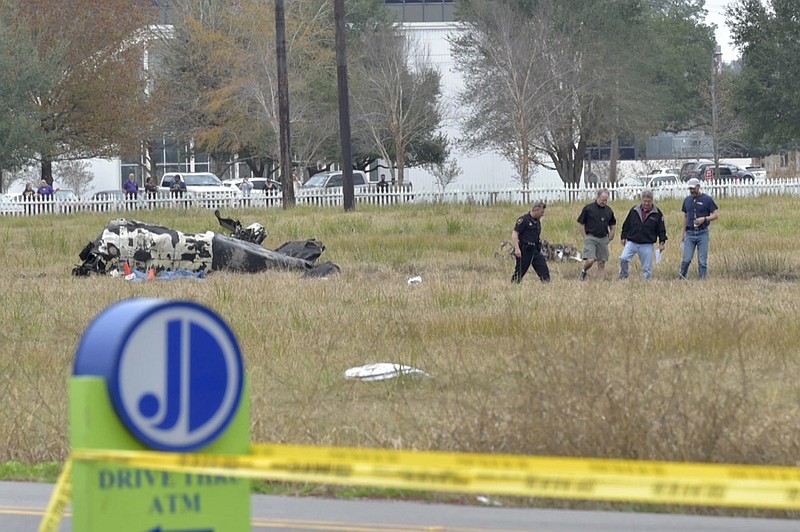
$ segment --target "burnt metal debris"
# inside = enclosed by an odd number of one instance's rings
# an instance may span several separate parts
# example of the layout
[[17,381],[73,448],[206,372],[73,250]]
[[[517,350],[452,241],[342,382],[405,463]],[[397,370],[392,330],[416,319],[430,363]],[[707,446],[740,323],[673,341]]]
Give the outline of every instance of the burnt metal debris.
[[165,227],[133,220],[121,219],[113,220],[108,223],[96,240],[89,242],[79,254],[82,263],[73,269],[73,275],[105,274],[127,263],[130,268],[148,271],[152,268],[155,272],[184,270],[194,272],[230,271],[244,273],[255,273],[270,269],[293,270],[301,271],[308,277],[324,277],[339,271],[339,267],[331,262],[315,263],[326,248],[321,242],[314,239],[286,242],[275,250],[270,250],[260,246],[268,234],[260,224],[252,224],[245,228],[238,220],[222,217],[218,210],[214,213],[221,226],[230,232],[230,236],[209,231],[202,233],[186,233]]
[[[543,239],[541,241],[541,251],[545,258],[549,262],[556,262],[581,261],[581,253],[577,247],[569,244],[551,243]],[[514,245],[509,241],[501,241],[498,252],[495,253],[495,258],[514,257]]]

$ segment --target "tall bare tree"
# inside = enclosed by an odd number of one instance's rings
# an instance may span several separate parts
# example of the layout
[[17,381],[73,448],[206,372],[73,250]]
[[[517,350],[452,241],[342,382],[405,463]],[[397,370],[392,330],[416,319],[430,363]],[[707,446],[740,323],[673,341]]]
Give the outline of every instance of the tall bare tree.
[[364,32],[360,45],[362,53],[357,62],[356,74],[353,78],[352,89],[356,120],[356,127],[367,133],[373,143],[373,147],[390,166],[390,172],[399,184],[403,184],[406,166],[420,162],[418,157],[425,148],[435,148],[425,155],[432,156],[437,160],[423,162],[442,162],[446,147],[441,136],[435,134],[441,124],[444,113],[441,97],[439,72],[431,63],[428,51],[414,36],[400,33],[390,26],[381,31]]
[[76,195],[80,197],[85,194],[94,178],[94,174],[89,170],[89,164],[85,161],[77,160],[75,161],[66,161],[61,163],[54,167],[54,180],[68,188],[74,191]]
[[448,186],[456,182],[457,178],[462,174],[462,170],[454,158],[447,158],[446,160],[440,163],[429,165],[428,168],[434,178],[434,180],[443,193]]
[[571,125],[578,118],[575,84],[579,81],[580,56],[570,48],[569,41],[554,31],[550,13],[543,9],[538,10],[536,17],[524,16],[513,3],[474,1],[467,4],[462,12],[467,22],[465,30],[451,39],[456,64],[464,75],[465,85],[460,95],[460,102],[469,110],[462,124],[464,146],[470,149],[492,148],[514,165],[522,184],[530,185],[533,167],[542,163],[543,149],[556,148],[566,138],[571,140],[574,135]]
[[[683,100],[687,92],[697,93],[700,65],[690,62],[704,53],[697,43],[709,37],[706,28],[683,16],[697,11],[695,0],[520,0],[461,0],[458,11],[464,22],[463,31],[453,39],[456,62],[467,81],[461,100],[470,113],[463,132],[468,146],[493,148],[515,163],[522,181],[527,184],[530,163],[546,165],[557,170],[564,183],[579,183],[588,144],[612,144],[615,158],[618,135],[668,123],[677,127],[691,121],[675,104],[669,110],[665,100]],[[680,49],[685,57],[666,66],[660,59],[673,56],[677,39],[692,44]],[[647,46],[647,60],[636,60]],[[704,60],[701,79],[706,78]]]

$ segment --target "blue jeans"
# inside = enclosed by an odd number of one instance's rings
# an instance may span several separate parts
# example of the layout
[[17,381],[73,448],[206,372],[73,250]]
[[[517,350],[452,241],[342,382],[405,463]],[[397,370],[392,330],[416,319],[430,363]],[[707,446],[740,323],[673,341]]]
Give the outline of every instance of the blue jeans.
[[680,272],[680,276],[683,280],[687,278],[689,266],[692,260],[696,247],[698,255],[698,278],[703,279],[707,276],[708,257],[710,237],[708,228],[701,230],[687,230],[683,246],[683,254]]
[[620,257],[620,269],[619,278],[624,279],[628,277],[628,272],[630,263],[635,255],[638,255],[642,265],[642,278],[648,281],[651,277],[654,252],[654,244],[638,244],[628,240]]

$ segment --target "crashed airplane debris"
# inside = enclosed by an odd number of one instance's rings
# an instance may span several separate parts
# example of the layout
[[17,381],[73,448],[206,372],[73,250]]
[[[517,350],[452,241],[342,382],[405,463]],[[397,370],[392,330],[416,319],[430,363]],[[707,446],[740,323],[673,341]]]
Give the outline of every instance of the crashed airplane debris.
[[[581,253],[576,246],[565,244],[552,244],[546,240],[541,239],[541,252],[549,262],[566,262],[571,260],[579,262],[582,260]],[[514,249],[513,244],[509,241],[501,241],[499,251],[495,253],[495,258],[501,258],[507,256],[514,257]]]
[[268,234],[261,224],[257,223],[252,224],[245,229],[239,220],[222,217],[218,209],[214,211],[215,216],[222,227],[230,231],[230,236],[236,239],[255,243],[260,245]]
[[[193,234],[133,220],[118,219],[110,222],[95,241],[89,243],[79,254],[82,264],[73,269],[73,275],[104,274],[126,263],[132,268],[147,271],[152,267],[156,272],[184,270],[194,272],[230,271],[245,273],[256,273],[269,269],[300,270],[310,277],[323,277],[339,271],[339,267],[329,261],[315,266],[315,262],[325,248],[321,242],[314,240],[287,242],[276,250],[268,250],[253,241],[266,238],[266,232],[258,223],[238,232],[239,238],[217,234],[211,231]],[[221,225],[230,230],[222,221],[233,222],[233,230],[242,225],[236,220],[223,219],[216,213]]]

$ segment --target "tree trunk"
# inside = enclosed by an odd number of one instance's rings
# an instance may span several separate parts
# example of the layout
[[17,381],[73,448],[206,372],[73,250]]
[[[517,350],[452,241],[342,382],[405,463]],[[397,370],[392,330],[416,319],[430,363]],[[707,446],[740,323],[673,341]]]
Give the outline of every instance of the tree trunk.
[[399,143],[396,150],[397,180],[397,184],[402,186],[404,182],[404,170],[405,148],[405,143]]
[[41,160],[41,178],[47,181],[48,184],[52,186],[53,182],[52,164],[52,160],[47,156],[43,156]]
[[155,155],[155,141],[148,141],[145,145],[145,149],[147,153],[147,161],[148,165],[149,177],[151,177],[153,183],[155,184],[159,183],[157,172],[158,167],[157,162]]
[[557,146],[547,153],[552,161],[562,180],[566,184],[579,184],[583,170],[583,160],[585,153],[586,143],[582,136],[577,144],[570,143],[562,146]]
[[617,165],[619,154],[619,139],[616,131],[612,131],[610,161],[609,178],[609,182],[613,184],[617,182]]
[[524,188],[529,188],[530,184],[530,167],[529,148],[527,142],[523,142],[522,149],[522,153],[520,163],[520,176],[522,184]]
[[265,167],[266,166],[264,160],[260,158],[256,159],[255,158],[251,158],[246,161],[246,164],[251,171],[254,177],[264,177]]

